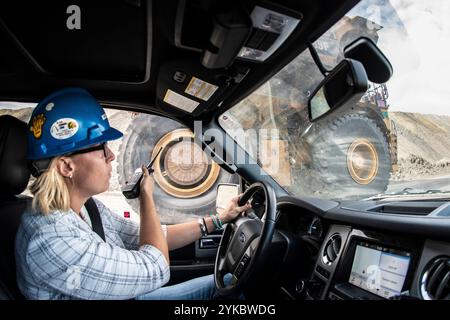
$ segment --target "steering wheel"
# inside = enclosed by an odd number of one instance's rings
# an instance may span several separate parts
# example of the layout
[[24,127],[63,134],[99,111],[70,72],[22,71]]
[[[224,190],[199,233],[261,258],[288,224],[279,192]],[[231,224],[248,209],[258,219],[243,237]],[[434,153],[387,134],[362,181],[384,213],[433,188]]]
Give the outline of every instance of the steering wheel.
[[[264,201],[265,205],[263,214],[260,220],[252,211],[245,215],[241,215],[233,221],[228,223],[225,229],[217,252],[214,269],[214,279],[218,294],[222,296],[236,294],[240,293],[254,271],[259,269],[263,264],[267,256],[274,232],[276,216],[276,196],[274,190],[268,183],[262,182],[256,182],[248,188],[239,200],[239,206],[243,205],[257,192],[264,195]],[[229,273],[232,274],[231,284],[224,285],[224,276]]]

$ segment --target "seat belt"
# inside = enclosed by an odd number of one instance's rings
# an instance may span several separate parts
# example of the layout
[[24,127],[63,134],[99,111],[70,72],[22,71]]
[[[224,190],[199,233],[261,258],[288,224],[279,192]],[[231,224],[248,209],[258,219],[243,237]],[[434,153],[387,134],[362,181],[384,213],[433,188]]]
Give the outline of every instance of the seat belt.
[[85,207],[89,215],[92,224],[92,228],[95,233],[97,233],[106,243],[104,231],[99,211],[97,206],[93,198],[89,198],[85,203]]

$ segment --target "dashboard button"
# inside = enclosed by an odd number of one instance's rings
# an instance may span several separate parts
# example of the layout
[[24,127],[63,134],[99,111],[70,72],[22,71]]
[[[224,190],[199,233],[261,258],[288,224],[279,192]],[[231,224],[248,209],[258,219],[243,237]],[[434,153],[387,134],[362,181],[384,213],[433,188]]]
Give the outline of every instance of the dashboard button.
[[317,272],[324,277],[328,279],[330,275],[330,272],[326,270],[320,266],[317,266],[316,269]]

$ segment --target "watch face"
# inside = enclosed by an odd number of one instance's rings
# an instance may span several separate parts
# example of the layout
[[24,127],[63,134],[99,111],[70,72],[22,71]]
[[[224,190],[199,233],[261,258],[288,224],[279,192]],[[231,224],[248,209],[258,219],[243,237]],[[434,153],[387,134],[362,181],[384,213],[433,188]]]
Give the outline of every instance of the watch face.
[[205,223],[203,219],[200,218],[197,220],[201,231],[201,235],[203,236],[207,236],[208,232],[207,234],[207,229]]

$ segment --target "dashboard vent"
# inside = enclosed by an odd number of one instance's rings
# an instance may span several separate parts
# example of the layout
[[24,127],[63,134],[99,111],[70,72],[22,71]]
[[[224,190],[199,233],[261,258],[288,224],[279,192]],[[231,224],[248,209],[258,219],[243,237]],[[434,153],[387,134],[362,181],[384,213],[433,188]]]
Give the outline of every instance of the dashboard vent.
[[427,202],[421,203],[414,201],[409,203],[401,202],[394,202],[376,206],[368,210],[368,211],[380,213],[395,214],[408,215],[427,216],[441,205],[443,203],[435,202]]
[[324,263],[327,265],[331,265],[336,259],[340,251],[342,243],[342,239],[340,235],[338,234],[334,234],[334,235],[330,237],[329,241],[326,244],[324,249],[323,256],[322,258]]
[[428,300],[450,300],[450,257],[440,257],[433,260],[425,270],[422,275],[421,280],[421,292],[423,299]]

